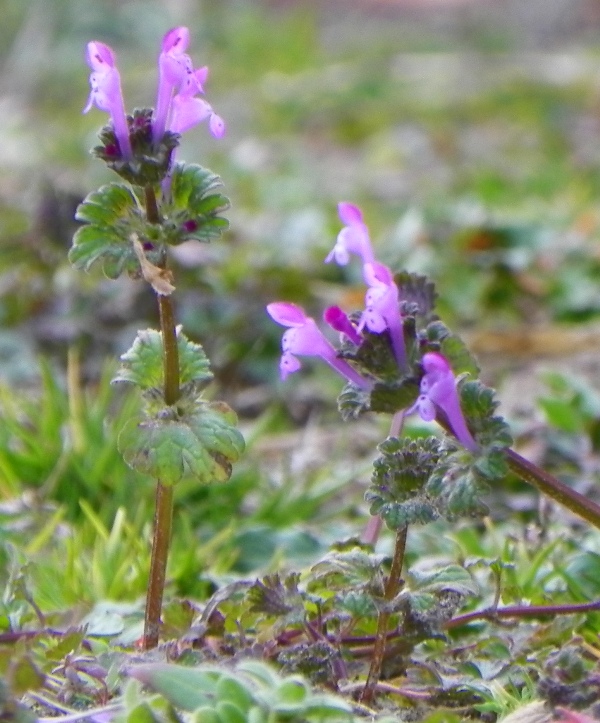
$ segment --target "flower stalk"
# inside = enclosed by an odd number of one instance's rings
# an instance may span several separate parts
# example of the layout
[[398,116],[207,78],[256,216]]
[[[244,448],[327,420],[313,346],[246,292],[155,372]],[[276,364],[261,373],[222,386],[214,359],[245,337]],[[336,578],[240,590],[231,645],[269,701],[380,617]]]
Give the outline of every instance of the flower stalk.
[[385,654],[386,643],[388,639],[388,629],[391,616],[390,606],[400,591],[403,585],[401,574],[404,561],[408,530],[406,526],[397,531],[395,541],[394,553],[390,573],[386,581],[384,592],[384,606],[379,610],[375,641],[367,681],[360,697],[361,703],[367,704],[371,702],[380,676]]
[[[141,390],[143,402],[140,418],[122,430],[118,446],[130,466],[153,477],[157,482],[153,538],[142,647],[148,650],[159,645],[162,606],[173,517],[173,487],[183,476],[193,476],[200,484],[229,479],[232,464],[244,449],[243,437],[235,428],[235,415],[225,403],[203,401],[201,391],[212,377],[202,346],[190,342],[177,328],[171,295],[175,289],[167,263],[168,247],[189,239],[208,240],[219,235],[228,223],[218,215],[228,207],[228,199],[213,191],[220,179],[204,168],[173,161],[180,135],[206,119],[212,136],[222,137],[226,126],[203,96],[208,67],[195,68],[186,51],[190,40],[189,28],[181,26],[168,31],[164,36],[158,61],[159,77],[156,107],[126,114],[115,54],[110,47],[98,41],[88,42],[86,59],[90,68],[90,92],[84,113],[95,107],[109,114],[111,120],[100,132],[101,145],[93,153],[130,184],[130,188],[114,184],[105,185],[100,194],[91,193],[78,210],[78,220],[87,223],[74,236],[70,259],[75,266],[86,270],[100,259],[108,276],[116,279],[123,271],[150,284],[158,296],[160,334],[151,330],[140,331],[131,349],[120,358],[124,364],[114,381],[132,382]],[[172,178],[184,177],[187,195],[183,198]],[[145,208],[145,219],[140,219],[140,204]],[[180,355],[187,361],[180,369]],[[208,213],[204,202],[210,197]],[[97,206],[103,206],[99,217]]]
[[565,484],[546,471],[541,469],[510,448],[506,452],[507,461],[510,469],[522,479],[535,487],[541,492],[549,497],[581,518],[589,522],[600,530],[600,505],[587,498]]
[[158,645],[161,625],[161,613],[172,527],[173,507],[173,486],[161,484],[160,479],[157,483],[156,494],[153,539],[149,579],[147,593],[144,624],[143,647],[146,651],[152,649]]

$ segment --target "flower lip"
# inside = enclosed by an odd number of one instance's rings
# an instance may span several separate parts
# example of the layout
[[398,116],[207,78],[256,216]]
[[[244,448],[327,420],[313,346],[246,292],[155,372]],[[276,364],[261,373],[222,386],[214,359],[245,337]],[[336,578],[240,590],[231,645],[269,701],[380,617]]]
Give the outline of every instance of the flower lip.
[[408,414],[416,410],[424,421],[433,421],[437,415],[437,409],[441,410],[445,416],[452,431],[458,440],[464,447],[472,452],[476,452],[480,448],[468,428],[461,407],[455,378],[451,366],[444,356],[437,352],[424,353],[421,364],[425,372],[420,384],[420,394],[414,405],[409,409]]
[[318,327],[314,319],[306,315],[303,309],[295,304],[288,302],[273,302],[267,306],[266,310],[273,320],[288,328],[282,338],[282,355],[280,361],[280,368],[281,378],[285,379],[289,374],[300,369],[301,365],[294,355],[307,356],[319,356],[340,374],[348,380],[361,388],[366,389],[371,386],[371,382],[360,375],[347,361],[338,357],[337,352]]
[[164,35],[162,43],[162,51],[166,53],[171,53],[174,55],[179,55],[183,54],[189,45],[190,35],[189,29],[185,26],[178,26],[170,30]]
[[267,305],[266,309],[271,318],[278,323],[284,326],[293,327],[300,327],[311,317],[307,317],[303,309],[297,305],[290,302],[274,302]]
[[159,143],[166,130],[180,134],[208,119],[210,133],[217,138],[221,138],[225,132],[225,124],[207,101],[195,96],[204,93],[203,85],[207,80],[209,71],[207,65],[194,69],[191,57],[185,52],[189,44],[190,35],[187,27],[181,26],[168,31],[164,37],[158,63],[159,69],[158,91],[153,124],[153,143]]
[[114,53],[109,46],[99,41],[90,41],[86,47],[86,56],[88,64],[94,72],[106,72],[106,67],[111,68],[115,68],[115,58]]
[[340,219],[345,225],[354,226],[364,223],[362,212],[358,206],[348,202],[340,202],[338,205],[338,214]]
[[367,227],[364,223],[361,210],[353,204],[341,201],[338,205],[338,214],[344,225],[338,235],[333,249],[326,257],[325,262],[328,263],[334,260],[340,265],[347,265],[351,254],[355,254],[361,257],[364,264],[375,261]]
[[89,78],[90,92],[87,103],[83,111],[86,114],[94,105],[99,109],[110,114],[115,136],[118,142],[121,155],[128,160],[133,156],[129,134],[129,128],[122,95],[119,71],[116,66],[114,53],[110,47],[98,41],[90,41],[86,47],[86,59],[92,71]]

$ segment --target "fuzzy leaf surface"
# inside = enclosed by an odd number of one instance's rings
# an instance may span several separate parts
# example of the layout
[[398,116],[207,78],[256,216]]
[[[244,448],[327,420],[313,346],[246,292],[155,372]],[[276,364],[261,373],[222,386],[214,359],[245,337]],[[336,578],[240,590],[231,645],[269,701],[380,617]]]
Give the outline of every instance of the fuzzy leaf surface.
[[[140,330],[131,348],[121,356],[122,365],[113,379],[113,383],[118,382],[128,382],[136,385],[143,391],[154,390],[158,393],[162,391],[164,371],[163,364],[163,345],[161,332],[152,329]],[[202,346],[189,340],[178,327],[177,331],[180,377],[180,384],[182,388],[192,388],[199,391],[211,381],[213,377],[209,367],[209,361],[204,352]]]
[[398,530],[409,524],[425,524],[436,519],[439,515],[435,502],[427,493],[427,485],[431,476],[438,464],[443,452],[441,443],[434,437],[414,440],[391,437],[378,446],[381,455],[375,461],[371,484],[365,494],[365,499],[370,505],[370,513],[380,515],[390,529]]
[[237,416],[224,402],[189,401],[181,407],[165,407],[145,416],[141,421],[133,420],[123,428],[118,440],[119,450],[129,466],[158,480],[167,485],[175,484],[185,477],[191,477],[204,484],[216,481],[227,481],[231,475],[232,465],[241,455],[245,446],[244,439],[235,426]]
[[479,593],[478,587],[469,572],[459,565],[451,564],[439,568],[420,570],[414,566],[407,575],[410,581],[410,587],[412,591],[418,591],[422,593],[434,594],[444,591],[452,591],[464,595],[475,595]]
[[209,170],[196,164],[176,163],[171,178],[171,197],[161,208],[164,219],[163,227],[165,244],[176,245],[192,239],[207,242],[221,235],[228,227],[228,221],[220,215],[229,208],[229,200],[217,191],[221,186],[221,179]]
[[110,183],[89,194],[79,206],[76,213],[76,219],[84,223],[75,233],[69,259],[75,268],[87,271],[97,262],[101,262],[105,275],[113,280],[125,272],[136,278],[140,273],[139,262],[134,250],[132,235],[136,235],[144,245],[144,250],[149,261],[155,265],[160,262],[162,251],[159,236],[159,227],[146,222],[144,213],[133,191],[123,184]]

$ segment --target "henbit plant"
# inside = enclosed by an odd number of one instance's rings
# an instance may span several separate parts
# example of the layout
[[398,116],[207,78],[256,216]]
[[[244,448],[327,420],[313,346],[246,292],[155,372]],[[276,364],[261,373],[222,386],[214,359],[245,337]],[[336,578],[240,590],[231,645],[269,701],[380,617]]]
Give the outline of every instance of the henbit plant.
[[[319,356],[348,381],[338,400],[339,409],[345,421],[370,411],[392,414],[390,436],[379,445],[380,456],[375,460],[371,484],[365,495],[373,515],[395,532],[395,545],[389,575],[379,583],[376,632],[368,675],[360,700],[369,704],[376,692],[390,640],[388,628],[393,615],[399,615],[408,637],[412,618],[437,605],[433,601],[416,603],[409,594],[402,576],[409,525],[430,523],[442,517],[452,522],[461,517],[482,517],[489,512],[482,498],[491,483],[500,483],[510,470],[570,510],[600,529],[600,507],[511,450],[512,439],[506,422],[495,414],[494,392],[479,381],[477,363],[458,336],[451,332],[434,313],[436,296],[433,283],[426,277],[406,272],[396,274],[376,260],[361,210],[351,203],[340,203],[338,208],[343,227],[327,260],[346,265],[354,254],[362,260],[363,277],[367,287],[364,311],[347,314],[337,306],[325,309],[323,320],[341,335],[338,348],[333,347],[315,322],[299,306],[285,302],[269,303],[267,311],[274,321],[288,328],[283,336],[280,369],[282,380],[302,366],[297,356]],[[502,610],[496,605],[476,615],[519,617],[546,614],[555,615],[598,609],[598,602],[587,605],[517,606]],[[404,419],[415,412],[426,422],[437,421],[446,432],[442,439],[432,436],[412,440],[400,437]],[[431,629],[423,638],[435,637],[435,630],[463,624],[470,616],[449,621],[459,599],[438,603],[438,612],[429,612]],[[451,589],[460,597],[470,591],[455,584]],[[369,541],[376,539],[377,524],[369,532]]]
[[176,323],[171,297],[175,289],[173,276],[168,267],[168,249],[191,239],[207,242],[219,236],[228,224],[221,214],[228,208],[228,200],[219,193],[220,178],[201,166],[174,161],[180,134],[207,119],[213,136],[221,137],[226,129],[222,120],[204,98],[198,97],[209,74],[206,67],[195,69],[187,52],[189,29],[178,26],[164,35],[158,62],[159,77],[156,109],[135,109],[132,115],[126,115],[114,53],[106,44],[92,40],[87,47],[91,90],[84,113],[94,106],[109,113],[111,122],[100,130],[101,144],[92,151],[127,183],[110,183],[89,194],[78,208],[76,217],[83,225],[76,231],[69,257],[75,268],[87,270],[98,261],[109,278],[117,278],[124,272],[151,285],[157,296],[161,330],[140,330],[130,350],[121,357],[122,365],[113,381],[131,383],[141,391],[143,406],[140,416],[126,424],[119,437],[119,448],[129,466],[156,479],[156,502],[152,554],[146,605],[143,645],[147,650],[158,645],[162,602],[173,513],[173,485],[187,476],[202,484],[227,480],[244,447],[244,439],[235,427],[236,415],[225,403],[205,401],[201,394],[212,378],[207,359],[201,346],[188,340]]

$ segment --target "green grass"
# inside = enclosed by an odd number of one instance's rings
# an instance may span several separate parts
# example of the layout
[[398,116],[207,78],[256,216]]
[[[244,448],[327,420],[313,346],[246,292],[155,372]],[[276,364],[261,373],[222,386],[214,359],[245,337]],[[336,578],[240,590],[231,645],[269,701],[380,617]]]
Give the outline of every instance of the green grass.
[[[465,48],[426,29],[420,37],[390,23],[377,35],[343,40],[343,24],[326,32],[313,6],[274,9],[231,2],[194,3],[185,18],[171,17],[166,3],[86,3],[74,0],[43,9],[48,16],[39,44],[11,45],[36,3],[9,0],[4,9],[0,57],[19,72],[10,78],[22,117],[4,140],[32,150],[22,169],[0,168],[5,187],[0,224],[0,587],[0,636],[50,629],[14,644],[0,637],[0,671],[16,696],[39,688],[38,668],[49,677],[45,694],[72,707],[97,705],[124,692],[117,672],[136,649],[148,572],[154,484],[128,468],[116,450],[118,433],[140,404],[135,395],[110,385],[117,353],[129,346],[137,328],[156,325],[155,302],[134,284],[112,285],[98,275],[74,274],[65,260],[72,230],[72,200],[108,179],[87,154],[103,115],[80,116],[88,90],[82,47],[92,36],[112,44],[117,52],[128,102],[137,106],[154,102],[157,42],[166,28],[184,22],[193,27],[192,56],[212,68],[206,96],[228,121],[228,137],[219,145],[202,129],[185,140],[184,157],[207,164],[221,175],[232,202],[231,230],[225,241],[202,247],[197,258],[176,260],[178,318],[214,361],[214,395],[238,407],[249,448],[227,484],[200,486],[187,479],[176,487],[174,534],[168,574],[165,616],[173,660],[194,665],[210,654],[225,660],[250,651],[288,666],[287,673],[311,675],[311,655],[324,654],[310,639],[305,650],[288,649],[305,634],[304,620],[326,620],[332,634],[373,634],[376,599],[367,563],[344,567],[347,577],[319,573],[358,538],[369,516],[363,497],[378,442],[388,433],[382,420],[342,425],[335,410],[336,380],[308,361],[303,376],[280,386],[276,368],[281,331],[265,317],[264,304],[281,298],[303,304],[316,318],[327,303],[361,306],[360,275],[322,264],[340,228],[334,207],[340,199],[361,203],[378,252],[387,264],[428,273],[437,283],[443,320],[476,329],[565,323],[584,326],[599,315],[596,199],[600,194],[594,115],[595,77],[585,70],[569,84],[540,80],[532,70],[496,79],[506,55],[481,54],[482,82],[471,87],[436,72],[428,51],[446,51],[449,65]],[[492,722],[540,697],[560,701],[562,681],[574,691],[564,706],[589,706],[600,614],[515,621],[480,620],[417,644],[388,679],[410,693],[441,692],[420,707],[416,697],[389,694],[408,718],[449,723],[468,714]],[[455,614],[511,605],[572,604],[598,598],[598,533],[557,512],[538,514],[529,489],[512,479],[490,493],[490,516],[482,522],[440,523],[410,531],[408,562],[417,569],[447,563],[465,569],[477,591],[465,597]],[[517,441],[533,445],[550,470],[593,492],[599,480],[594,460],[600,444],[597,390],[576,375],[549,374],[532,419],[519,420]],[[259,580],[292,607],[283,617],[257,607],[247,589]],[[102,683],[82,672],[78,688],[60,667],[70,656],[92,659],[107,671]],[[152,699],[129,686],[129,715],[165,714],[165,697]],[[511,40],[484,28],[465,42],[476,49],[510,48]],[[298,572],[302,601],[265,574]],[[364,657],[344,647],[350,677],[364,673]],[[376,553],[389,554],[392,536],[384,530]],[[52,194],[35,188],[38,175],[52,180]],[[376,570],[387,563],[362,550]],[[216,606],[214,616],[203,617],[208,600]]]

